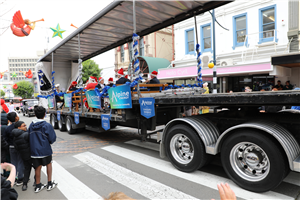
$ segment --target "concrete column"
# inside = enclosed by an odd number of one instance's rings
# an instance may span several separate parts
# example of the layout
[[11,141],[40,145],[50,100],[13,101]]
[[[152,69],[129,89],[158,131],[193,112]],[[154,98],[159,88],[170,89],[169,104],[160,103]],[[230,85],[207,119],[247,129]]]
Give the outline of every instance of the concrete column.
[[287,35],[289,40],[293,39],[292,40],[292,42],[290,44],[290,52],[298,52],[299,50],[299,40],[298,42],[299,34],[299,0],[289,0],[288,5],[288,30],[289,28]]

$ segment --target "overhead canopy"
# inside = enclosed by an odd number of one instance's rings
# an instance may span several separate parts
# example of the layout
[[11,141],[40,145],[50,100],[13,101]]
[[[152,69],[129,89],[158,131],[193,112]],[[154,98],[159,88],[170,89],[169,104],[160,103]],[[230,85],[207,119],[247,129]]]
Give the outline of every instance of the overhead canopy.
[[[88,21],[63,40],[57,45],[40,58],[38,62],[43,61],[52,61],[51,55],[53,51],[55,61],[70,61],[77,62],[79,57],[78,33],[80,36],[80,43],[81,59],[84,61],[109,50],[115,48],[128,42],[132,41],[133,25],[133,1],[114,1]],[[135,2],[136,8],[136,32],[140,37],[151,33],[181,21],[231,2],[231,1],[200,0],[190,1],[147,1],[139,0]]]
[[271,59],[271,61],[272,65],[276,65],[288,67],[300,67],[300,53],[298,52],[296,53],[288,53],[288,54],[272,56]]
[[169,67],[171,64],[169,60],[162,58],[149,57],[143,56],[139,56],[138,58],[140,62],[140,66],[142,74],[143,73],[151,73],[153,71],[157,71],[158,73],[158,69],[165,68]]

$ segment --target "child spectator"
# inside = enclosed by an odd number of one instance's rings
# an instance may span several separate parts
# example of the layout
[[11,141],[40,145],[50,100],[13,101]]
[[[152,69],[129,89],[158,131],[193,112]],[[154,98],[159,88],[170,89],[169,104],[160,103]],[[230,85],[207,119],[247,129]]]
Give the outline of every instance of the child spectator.
[[33,120],[29,127],[28,132],[30,136],[30,145],[32,162],[35,169],[35,173],[36,183],[35,192],[37,193],[44,189],[45,185],[41,184],[40,180],[41,176],[41,170],[42,166],[47,166],[47,175],[48,179],[47,190],[49,191],[55,188],[58,185],[52,179],[52,154],[53,154],[51,146],[56,140],[56,135],[54,130],[52,126],[44,120],[46,114],[46,110],[43,106],[39,106],[34,109],[35,115],[38,118]]
[[31,169],[32,164],[31,162],[31,158],[29,140],[29,134],[28,134],[26,125],[23,121],[19,121],[15,123],[15,129],[12,130],[12,135],[13,133],[14,139],[15,149],[19,152],[23,161],[24,167],[24,174],[22,190],[23,191],[27,190],[27,184],[29,180]]
[[1,199],[4,200],[17,200],[18,196],[18,194],[14,188],[13,187],[13,186],[15,182],[16,175],[16,171],[15,166],[9,163],[1,163],[1,168],[7,171],[10,171],[10,174],[8,178],[7,179],[2,176],[1,177]]
[[10,123],[11,121],[11,124],[5,129],[4,138],[7,142],[9,146],[9,148],[11,163],[16,167],[17,175],[17,179],[16,185],[19,186],[23,184],[24,170],[24,168],[23,161],[19,153],[15,148],[13,141],[13,138],[12,131],[15,127],[14,126],[15,123],[19,121],[19,118],[16,112],[11,112],[7,114],[7,118]]

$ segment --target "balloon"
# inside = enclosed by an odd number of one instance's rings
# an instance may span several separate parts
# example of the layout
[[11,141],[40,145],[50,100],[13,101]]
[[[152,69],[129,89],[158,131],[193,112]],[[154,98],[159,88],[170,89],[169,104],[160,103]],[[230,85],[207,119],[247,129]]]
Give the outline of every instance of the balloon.
[[[10,26],[13,33],[15,35],[19,37],[20,37],[28,36],[30,33],[32,29],[33,31],[35,27],[35,23],[40,21],[44,21],[44,19],[39,20],[31,22],[31,21],[27,19],[23,20],[23,18],[21,14],[20,10],[16,12],[13,17],[13,22]],[[34,25],[31,25],[32,24]]]
[[14,71],[12,74],[12,77],[16,77],[17,75]]
[[30,69],[26,72],[21,71],[19,71],[23,73],[25,77],[30,79],[34,76],[33,75]]
[[209,68],[213,68],[214,67],[214,63],[209,63],[208,66]]
[[16,84],[14,84],[13,87],[13,89],[18,89],[18,85]]
[[56,28],[57,29],[53,28],[49,28],[54,32],[52,38],[58,36],[61,38],[62,38],[62,33],[66,31],[64,30],[62,30],[59,25],[59,23]]

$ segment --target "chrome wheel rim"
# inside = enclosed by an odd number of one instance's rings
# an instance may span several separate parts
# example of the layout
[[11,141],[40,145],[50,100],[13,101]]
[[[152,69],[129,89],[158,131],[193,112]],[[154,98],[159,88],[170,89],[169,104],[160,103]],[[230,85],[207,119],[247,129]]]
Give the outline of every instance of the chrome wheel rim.
[[236,174],[245,180],[253,182],[261,181],[262,180],[269,174],[270,168],[270,161],[267,155],[263,149],[259,146],[253,143],[249,142],[242,142],[237,144],[232,148],[232,149],[230,153],[230,163],[232,168]]
[[186,135],[182,134],[177,134],[173,136],[170,142],[170,151],[173,157],[178,163],[182,164],[186,164],[190,163],[193,159],[194,155],[194,149],[193,145],[191,141]]
[[55,126],[55,122],[54,115],[52,115],[51,118],[51,122],[53,129]]
[[71,124],[70,119],[67,119],[66,127],[69,132],[71,129]]
[[62,128],[62,120],[61,118],[58,122],[59,128]]

